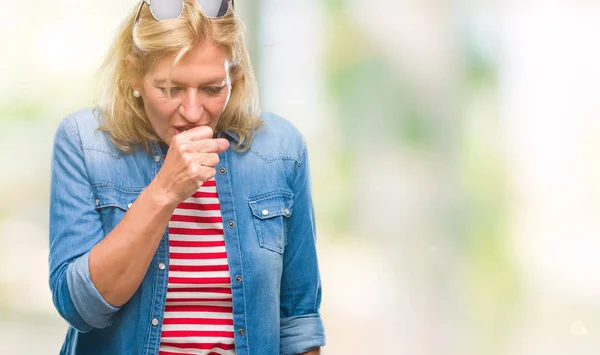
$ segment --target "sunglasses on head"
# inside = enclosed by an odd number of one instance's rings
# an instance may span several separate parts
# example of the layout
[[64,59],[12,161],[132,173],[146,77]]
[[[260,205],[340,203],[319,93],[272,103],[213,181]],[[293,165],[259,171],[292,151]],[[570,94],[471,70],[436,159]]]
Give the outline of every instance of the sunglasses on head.
[[[148,5],[154,18],[159,21],[178,18],[182,14],[184,6],[184,0],[141,0],[134,22],[134,27],[138,19],[144,3]],[[210,18],[220,18],[225,16],[229,11],[229,4],[231,1],[231,8],[234,9],[234,0],[196,0],[205,15]]]

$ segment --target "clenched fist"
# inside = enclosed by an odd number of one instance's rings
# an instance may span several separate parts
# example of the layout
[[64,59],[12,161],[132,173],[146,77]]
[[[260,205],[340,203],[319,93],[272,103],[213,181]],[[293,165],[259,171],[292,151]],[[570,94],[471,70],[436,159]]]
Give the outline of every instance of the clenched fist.
[[204,182],[216,176],[216,166],[219,162],[219,153],[229,149],[229,142],[222,138],[213,138],[213,130],[207,126],[198,126],[173,136],[164,164],[152,182],[153,187],[156,192],[163,195],[168,203],[176,206],[196,192]]

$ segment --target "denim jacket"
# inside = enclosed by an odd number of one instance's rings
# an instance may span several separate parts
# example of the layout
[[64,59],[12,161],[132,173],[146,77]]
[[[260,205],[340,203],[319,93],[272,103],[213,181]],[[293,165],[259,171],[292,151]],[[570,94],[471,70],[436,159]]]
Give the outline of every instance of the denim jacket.
[[[320,317],[321,287],[315,245],[315,226],[307,152],[303,137],[291,123],[272,114],[265,113],[261,116],[265,124],[255,135],[250,150],[239,153],[230,148],[221,154],[215,178],[221,207],[227,256],[231,275],[236,355],[298,354],[325,344],[324,328]],[[142,283],[129,301],[121,307],[114,307],[104,299],[91,281],[88,260],[90,250],[118,224],[144,188],[153,180],[163,163],[164,144],[151,141],[152,155],[141,144],[131,154],[118,150],[105,132],[98,131],[97,110],[85,109],[67,116],[60,124],[55,135],[51,168],[49,281],[54,304],[59,313],[70,325],[60,354],[107,355],[134,354],[157,355],[160,343],[162,321],[167,291],[168,269],[157,265],[169,263],[168,229],[164,234]],[[233,132],[225,131],[217,135],[235,144],[239,139]]]

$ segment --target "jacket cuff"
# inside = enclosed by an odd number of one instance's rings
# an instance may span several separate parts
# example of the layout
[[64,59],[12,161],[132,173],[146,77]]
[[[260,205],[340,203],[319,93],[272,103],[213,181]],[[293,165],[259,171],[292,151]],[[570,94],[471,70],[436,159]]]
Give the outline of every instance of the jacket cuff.
[[69,265],[67,271],[67,283],[72,301],[77,312],[86,323],[95,328],[106,328],[114,323],[115,314],[120,308],[111,306],[101,295],[91,280],[89,268],[89,252],[88,252]]
[[325,345],[325,340],[324,327],[321,319],[318,313],[288,317],[280,319],[280,353],[283,355],[289,355],[300,354]]

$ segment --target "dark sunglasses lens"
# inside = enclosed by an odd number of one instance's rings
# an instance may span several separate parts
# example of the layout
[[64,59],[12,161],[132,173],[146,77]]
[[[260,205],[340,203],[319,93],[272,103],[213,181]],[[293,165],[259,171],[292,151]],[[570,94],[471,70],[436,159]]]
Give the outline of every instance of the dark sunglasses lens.
[[178,1],[170,0],[152,0],[150,4],[150,8],[153,15],[157,20],[162,20],[178,18],[181,14],[183,10],[183,0]]
[[209,17],[214,18],[224,17],[228,13],[229,0],[197,0],[197,1],[205,15]]

